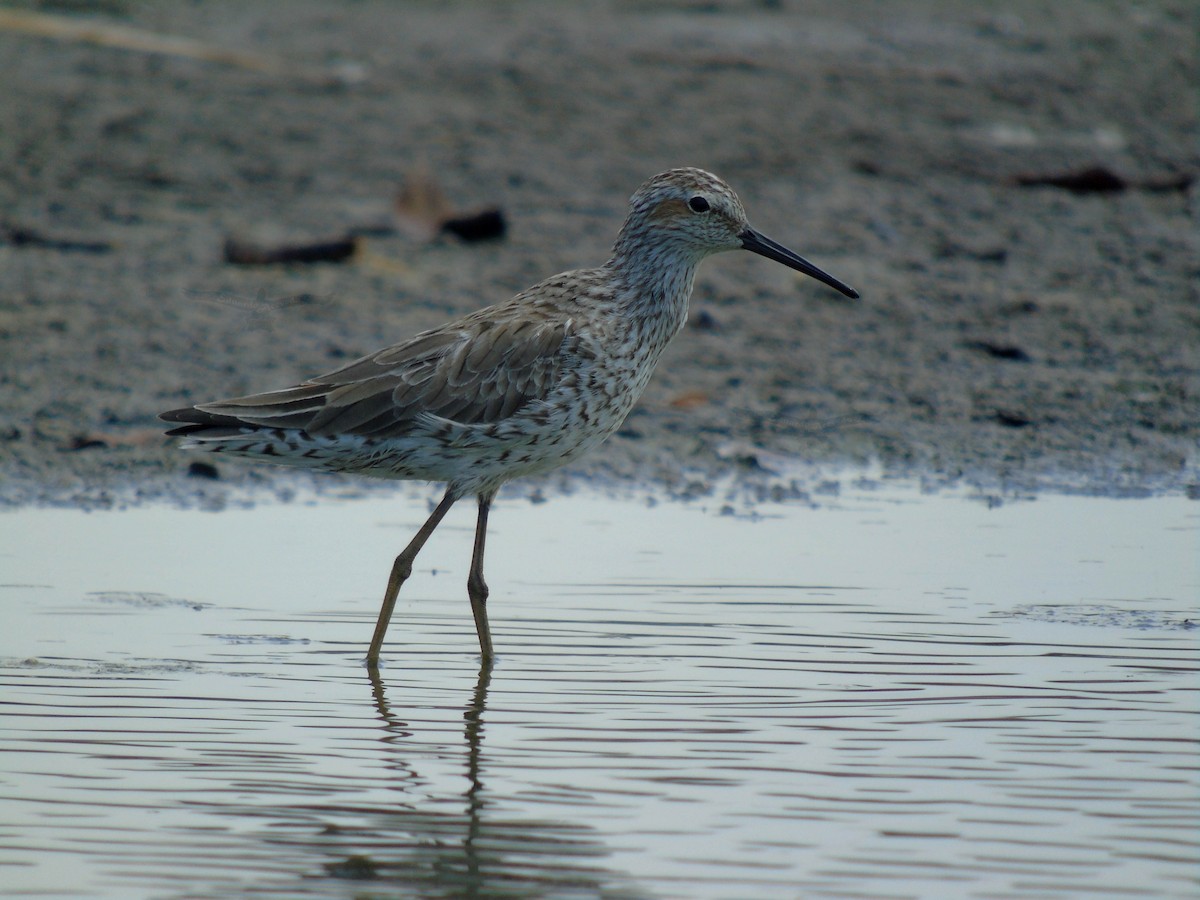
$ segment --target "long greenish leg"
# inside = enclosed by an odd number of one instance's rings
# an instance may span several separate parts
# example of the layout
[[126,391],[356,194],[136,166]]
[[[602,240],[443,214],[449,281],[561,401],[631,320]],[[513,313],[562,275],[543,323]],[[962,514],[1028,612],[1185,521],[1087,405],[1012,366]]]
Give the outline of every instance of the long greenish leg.
[[377,666],[382,645],[395,605],[400,587],[411,574],[414,560],[435,529],[458,498],[449,488],[446,493],[432,513],[410,542],[397,557],[392,568],[380,613],[368,653],[367,662],[369,666]]
[[494,493],[480,495],[478,499],[478,512],[473,555],[468,580],[468,591],[484,663],[489,664],[493,657],[493,649],[486,609],[486,603],[489,591],[483,576],[483,569],[488,515]]

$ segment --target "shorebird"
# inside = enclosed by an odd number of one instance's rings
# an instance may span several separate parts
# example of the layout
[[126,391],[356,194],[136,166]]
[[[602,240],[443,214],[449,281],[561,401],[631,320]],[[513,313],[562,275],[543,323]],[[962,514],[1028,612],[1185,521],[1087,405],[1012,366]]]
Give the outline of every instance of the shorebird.
[[509,480],[567,464],[602,442],[620,426],[646,386],[663,350],[685,325],[697,264],[712,253],[745,249],[810,276],[854,299],[858,292],[752,228],[736,193],[720,178],[697,168],[677,168],[652,177],[636,190],[609,260],[597,268],[569,271],[544,280],[503,303],[487,307],[293,387],[163,412],[160,418],[180,425],[167,433],[185,438],[183,448],[242,456],[287,465],[447,484],[439,504],[394,561],[366,661],[376,666],[400,588],[411,573],[417,555],[456,500],[473,495],[479,506],[467,589],[485,665],[493,658],[483,566],[489,509],[500,487]]

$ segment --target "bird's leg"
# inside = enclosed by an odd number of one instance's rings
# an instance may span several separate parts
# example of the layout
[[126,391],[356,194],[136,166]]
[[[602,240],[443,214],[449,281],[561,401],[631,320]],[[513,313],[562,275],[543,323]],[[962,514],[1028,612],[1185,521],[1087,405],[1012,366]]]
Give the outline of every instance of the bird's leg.
[[488,514],[494,493],[478,495],[478,512],[473,555],[467,584],[472,610],[474,616],[484,664],[490,664],[493,657],[493,651],[489,625],[486,610],[486,603],[489,591],[483,576],[483,568]]
[[373,638],[368,651],[367,662],[369,666],[377,666],[384,637],[394,609],[400,587],[411,574],[413,562],[423,546],[454,503],[459,498],[449,489],[432,513],[411,541],[397,557],[392,568]]

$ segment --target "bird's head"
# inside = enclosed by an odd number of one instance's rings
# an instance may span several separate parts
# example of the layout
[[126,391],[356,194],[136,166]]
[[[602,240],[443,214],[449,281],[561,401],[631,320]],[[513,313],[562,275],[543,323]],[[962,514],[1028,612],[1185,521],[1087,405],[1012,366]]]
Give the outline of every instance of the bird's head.
[[725,182],[713,174],[697,168],[678,168],[661,173],[643,183],[631,197],[629,213],[614,250],[616,256],[636,254],[644,258],[664,253],[691,257],[695,261],[713,253],[741,249],[748,250],[815,278],[852,298],[860,296],[854,289],[829,275],[805,259],[761,234],[751,227],[739,198]]

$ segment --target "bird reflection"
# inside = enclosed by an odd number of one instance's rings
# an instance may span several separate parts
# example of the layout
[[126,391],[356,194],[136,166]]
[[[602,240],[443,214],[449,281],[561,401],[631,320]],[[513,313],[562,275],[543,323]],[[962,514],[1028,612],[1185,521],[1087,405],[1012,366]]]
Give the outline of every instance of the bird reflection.
[[[372,880],[375,884],[408,890],[413,897],[430,895],[465,897],[573,895],[603,896],[619,900],[639,900],[644,894],[623,875],[606,870],[600,862],[609,852],[592,828],[561,819],[503,815],[499,810],[510,806],[511,797],[500,802],[485,791],[485,761],[496,767],[503,761],[483,751],[486,729],[485,718],[493,668],[486,662],[479,670],[473,691],[462,700],[465,790],[461,792],[462,813],[447,810],[434,789],[406,790],[399,802],[366,814],[363,827],[353,833],[357,852],[348,857],[340,853],[325,870],[336,877]],[[372,694],[385,734],[381,740],[393,769],[401,772],[409,786],[423,781],[414,774],[422,758],[431,754],[424,729],[399,718],[387,701],[387,689],[377,666],[367,666]],[[434,737],[433,759],[444,760],[443,744]],[[404,695],[410,703],[414,692],[405,687]]]
[[[478,846],[483,827],[482,813],[486,803],[481,772],[482,746],[485,729],[484,716],[492,672],[492,663],[485,659],[480,668],[473,693],[463,710],[467,786],[465,793],[465,835],[462,841],[464,856],[465,877],[470,884],[478,884],[485,878],[480,865]],[[387,701],[385,685],[377,666],[368,665],[367,669],[375,705],[388,733],[385,741],[389,743],[413,737],[414,732],[409,724],[395,715]],[[399,768],[408,773],[408,763],[398,762]]]
[[492,670],[491,660],[484,660],[481,666],[472,699],[464,711],[465,729],[465,740],[468,751],[467,775],[469,786],[466,795],[468,802],[467,808],[473,826],[477,825],[479,811],[484,805],[480,767],[482,740],[484,732],[483,715],[485,711]]

